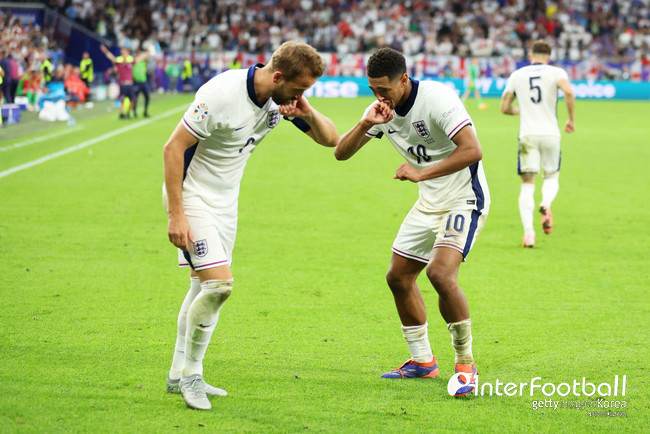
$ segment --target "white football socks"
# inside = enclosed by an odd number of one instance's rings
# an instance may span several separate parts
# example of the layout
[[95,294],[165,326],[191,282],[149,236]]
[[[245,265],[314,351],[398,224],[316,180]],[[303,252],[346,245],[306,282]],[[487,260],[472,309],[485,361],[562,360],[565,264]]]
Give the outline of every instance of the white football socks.
[[401,327],[403,335],[407,343],[411,356],[411,360],[420,363],[429,363],[434,359],[428,338],[428,324],[426,321],[425,324],[414,326],[403,326]]
[[521,219],[525,234],[534,234],[533,219],[533,214],[535,207],[534,194],[535,188],[535,184],[522,183],[519,198],[519,207]]
[[544,176],[542,187],[542,200],[541,205],[549,209],[559,190],[559,172],[555,172]]
[[172,364],[169,373],[169,377],[172,379],[179,379],[184,365],[185,353],[185,337],[187,326],[187,315],[189,308],[201,289],[200,281],[198,277],[190,277],[190,287],[183,302],[178,316],[177,325],[177,335],[174,354]]
[[189,309],[187,319],[187,326],[185,342],[185,362],[182,371],[182,378],[197,374],[202,376],[203,370],[202,362],[213,332],[218,321],[220,309],[232,291],[234,280],[229,278],[225,280],[208,280],[201,283],[201,290]]
[[448,330],[450,331],[452,344],[455,351],[455,364],[471,365],[474,361],[472,350],[471,319],[469,319],[458,322],[448,324]]

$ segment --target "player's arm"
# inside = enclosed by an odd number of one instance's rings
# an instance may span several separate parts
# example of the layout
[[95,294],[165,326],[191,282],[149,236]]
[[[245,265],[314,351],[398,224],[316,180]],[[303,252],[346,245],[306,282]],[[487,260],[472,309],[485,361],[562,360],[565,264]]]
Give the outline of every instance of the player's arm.
[[339,135],[333,122],[325,116],[312,107],[304,96],[287,104],[280,106],[279,111],[283,116],[290,117],[298,117],[307,123],[308,127],[301,128],[304,132],[316,142],[327,147],[334,147],[338,143]]
[[372,126],[390,121],[393,117],[392,110],[386,104],[376,101],[366,109],[360,121],[351,129],[342,136],[336,146],[334,153],[337,160],[347,160],[369,141],[370,139],[366,134]]
[[567,109],[568,115],[568,119],[565,125],[564,132],[570,133],[575,131],[575,95],[571,87],[569,80],[563,78],[558,81],[558,86],[564,93],[564,98]]
[[101,50],[104,54],[111,62],[115,63],[116,59],[115,57],[106,46],[102,45],[100,47]]
[[195,138],[180,122],[164,146],[164,174],[166,193],[167,191],[169,220],[168,225],[168,236],[170,241],[176,246],[186,251],[189,243],[194,243],[190,226],[184,212],[182,193],[182,189],[184,165],[184,154],[186,150],[197,142],[196,136]]
[[401,180],[409,180],[415,182],[436,178],[451,174],[459,171],[482,159],[482,149],[473,128],[468,124],[462,128],[451,140],[458,146],[450,155],[437,163],[422,169],[417,169],[406,162],[401,165],[397,170],[394,178]]
[[146,61],[148,60],[150,56],[150,52],[146,51],[148,52],[143,52],[140,54],[135,56],[134,61],[137,62],[142,61]]
[[515,98],[515,94],[511,92],[503,92],[501,99],[501,113],[509,115],[520,115],[520,107],[513,104]]

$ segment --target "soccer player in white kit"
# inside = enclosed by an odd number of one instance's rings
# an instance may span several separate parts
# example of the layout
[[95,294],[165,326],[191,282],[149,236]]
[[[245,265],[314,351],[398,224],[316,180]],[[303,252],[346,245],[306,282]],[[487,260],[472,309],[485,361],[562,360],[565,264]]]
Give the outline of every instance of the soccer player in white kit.
[[[567,73],[562,69],[548,64],[551,53],[551,45],[542,39],[532,43],[529,59],[532,64],[514,71],[509,78],[501,98],[501,112],[510,115],[520,115],[518,171],[522,181],[519,199],[520,214],[524,230],[523,247],[535,247],[535,232],[533,226],[535,176],[539,171],[540,163],[543,170],[542,200],[539,206],[543,231],[547,234],[551,233],[553,226],[551,205],[559,190],[559,174],[561,157],[560,142],[560,133],[557,116],[558,88],[563,91],[568,114],[568,119],[564,128],[565,132],[570,133],[575,130],[574,116],[575,106],[575,98]],[[520,106],[511,105],[516,97]]]
[[304,43],[286,42],[276,49],[268,65],[259,64],[247,69],[226,71],[210,80],[197,91],[195,98],[164,147],[164,200],[169,219],[168,234],[170,241],[179,248],[179,265],[191,265],[191,283],[178,317],[178,331],[174,355],[167,382],[167,391],[181,394],[190,408],[206,410],[212,407],[206,395],[226,395],[225,391],[204,383],[202,361],[219,316],[220,309],[233,290],[233,277],[230,268],[236,233],[239,189],[246,162],[260,142],[279,122],[283,114],[320,145],[332,147],[338,143],[339,136],[333,123],[313,108],[302,95],[324,73],[323,61],[314,48]]
[[393,243],[391,262],[386,278],[393,295],[411,357],[406,363],[381,376],[385,378],[431,378],[438,375],[439,369],[428,339],[428,327],[425,303],[415,279],[425,267],[427,276],[439,295],[439,310],[448,327],[455,352],[455,372],[468,373],[467,384],[456,391],[456,396],[471,393],[476,387],[476,367],[472,352],[471,322],[467,300],[457,281],[458,270],[474,243],[485,222],[490,204],[489,192],[481,161],[482,151],[471,119],[456,93],[445,85],[435,82],[419,82],[407,76],[404,56],[393,49],[381,48],[369,58],[367,68],[369,85],[377,100],[367,108],[358,124],[342,136],[335,150],[336,159],[347,160],[372,139],[386,136],[396,149],[407,160],[397,170],[394,178],[419,183],[419,197],[403,222]]

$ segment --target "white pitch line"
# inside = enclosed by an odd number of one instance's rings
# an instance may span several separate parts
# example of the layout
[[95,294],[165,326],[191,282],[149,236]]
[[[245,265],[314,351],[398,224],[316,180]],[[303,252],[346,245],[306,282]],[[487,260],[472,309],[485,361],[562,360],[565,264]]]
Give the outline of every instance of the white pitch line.
[[0,152],[5,152],[10,150],[19,148],[46,140],[63,135],[73,132],[79,131],[79,130],[84,128],[84,126],[78,126],[73,128],[64,130],[44,136],[32,139],[6,146],[0,148]]
[[183,105],[148,119],[143,120],[124,127],[78,144],[18,166],[0,172],[0,178],[2,178],[12,174],[35,166],[86,147],[140,127],[177,113],[187,107]]

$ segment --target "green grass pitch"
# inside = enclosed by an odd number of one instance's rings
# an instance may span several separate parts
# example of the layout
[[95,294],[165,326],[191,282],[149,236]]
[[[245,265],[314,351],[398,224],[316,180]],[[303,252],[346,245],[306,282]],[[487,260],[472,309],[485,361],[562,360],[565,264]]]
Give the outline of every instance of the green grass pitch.
[[[235,291],[223,311],[204,363],[206,380],[229,391],[229,397],[212,399],[212,412],[189,411],[180,396],[166,394],[164,381],[171,360],[177,313],[188,286],[187,272],[176,268],[176,253],[166,236],[166,219],[161,205],[162,147],[192,95],[155,98],[152,121],[118,121],[116,111],[79,119],[75,128],[63,126],[33,133],[44,124],[32,121],[0,130],[0,173],[79,144],[79,149],[0,178],[0,432],[303,432],[307,431],[346,432],[519,431],[524,432],[643,431],[650,425],[648,355],[648,269],[649,102],[577,102],[576,133],[563,136],[561,188],[553,207],[555,227],[550,237],[538,230],[536,248],[522,249],[518,207],[519,181],[516,172],[518,118],[502,116],[494,99],[487,111],[478,111],[473,100],[468,103],[483,149],[492,205],[485,228],[458,277],[470,303],[475,354],[481,382],[527,383],[536,376],[556,385],[574,380],[613,384],[615,375],[626,376],[626,395],[605,399],[625,401],[624,417],[590,416],[587,410],[565,408],[533,410],[533,401],[547,399],[538,389],[534,396],[481,396],[455,400],[446,393],[447,380],[453,371],[453,352],[446,327],[438,312],[436,294],[423,275],[420,280],[429,312],[429,335],[442,374],[434,380],[386,381],[378,376],[409,358],[396,311],[384,278],[395,233],[417,195],[417,185],[391,179],[402,160],[386,139],[373,141],[349,161],[337,162],[331,150],[316,145],[285,121],[259,145],[248,165],[241,189],[239,229],[234,258]],[[359,119],[370,99],[311,99],[313,106],[334,120],[341,134]],[[596,401],[592,398],[555,395],[552,401]],[[567,119],[564,104],[559,102],[560,121]]]

